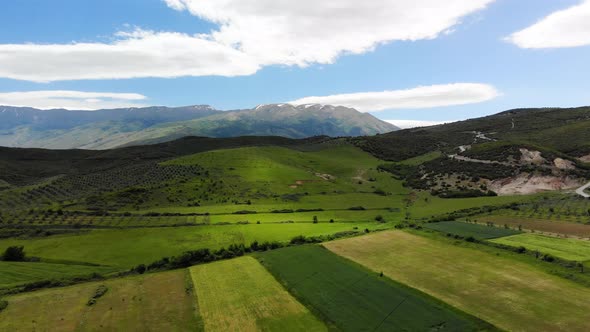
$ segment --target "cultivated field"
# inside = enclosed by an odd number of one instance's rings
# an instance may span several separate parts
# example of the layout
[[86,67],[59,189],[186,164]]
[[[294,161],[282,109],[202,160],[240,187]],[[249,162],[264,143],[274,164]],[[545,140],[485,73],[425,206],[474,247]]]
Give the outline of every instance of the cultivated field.
[[544,254],[549,254],[563,259],[581,262],[590,260],[590,241],[586,240],[563,238],[559,238],[555,237],[529,233],[527,234],[516,235],[492,240],[492,242],[518,247],[522,246],[529,250],[536,250]]
[[459,312],[424,294],[394,282],[330,252],[324,248],[312,245],[286,248],[264,253],[258,256],[263,265],[293,294],[303,303],[307,304],[321,317],[342,331],[418,331],[425,330],[448,331],[467,331],[493,328],[485,323]]
[[512,228],[516,228],[520,225],[524,229],[542,232],[567,235],[586,238],[590,238],[590,225],[569,222],[557,221],[552,221],[541,219],[537,219],[518,217],[494,216],[487,217],[478,217],[477,220],[479,223],[486,222],[491,222],[498,226],[505,224]]
[[386,231],[362,237],[336,241],[324,245],[332,251],[366,266],[375,271],[383,271],[386,276],[427,293],[497,326],[510,331],[587,331],[590,327],[590,321],[586,318],[590,308],[590,289],[566,280],[545,273],[530,265],[511,259],[464,247],[453,246],[452,241],[427,238],[402,231]]
[[[5,331],[194,331],[200,326],[195,314],[195,309],[187,270],[176,271],[91,283],[63,288],[38,291],[7,297],[8,306],[0,315],[0,330]],[[102,284],[108,288],[107,292],[91,306],[86,305]]]
[[506,228],[485,226],[482,225],[469,223],[452,221],[447,222],[429,223],[423,225],[424,228],[435,230],[443,233],[461,236],[464,237],[472,237],[476,239],[490,239],[513,235],[521,233],[521,232]]
[[254,241],[280,241],[285,242],[298,235],[308,236],[333,234],[344,231],[351,231],[355,228],[362,231],[366,228],[372,230],[389,226],[374,222],[344,223],[332,223],[324,222],[316,224],[311,223],[291,224],[265,224],[201,226],[120,229],[100,229],[74,236],[66,235],[59,235],[43,238],[38,238],[22,240],[18,239],[8,239],[0,240],[0,252],[9,246],[19,245],[24,246],[27,254],[44,258],[59,259],[100,264],[126,269],[139,264],[148,264],[165,256],[171,256],[178,255],[185,251],[203,248],[217,249],[234,244],[242,243],[248,245]]
[[235,259],[196,266],[189,269],[194,283],[200,311],[206,331],[327,331],[325,325],[315,317],[301,304],[296,300],[253,258],[248,256]]
[[35,281],[66,278],[80,276],[87,276],[93,273],[98,273],[103,274],[113,272],[117,269],[107,266],[89,266],[69,264],[57,264],[38,262],[8,262],[0,261],[0,289]]

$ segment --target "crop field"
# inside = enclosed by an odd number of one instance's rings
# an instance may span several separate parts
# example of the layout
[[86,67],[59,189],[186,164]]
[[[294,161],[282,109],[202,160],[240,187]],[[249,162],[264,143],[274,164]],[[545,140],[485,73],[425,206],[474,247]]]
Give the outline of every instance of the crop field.
[[515,230],[498,227],[493,227],[463,222],[451,221],[446,222],[427,223],[422,226],[425,228],[435,230],[444,233],[462,236],[463,237],[472,237],[476,239],[490,239],[513,235],[521,233],[521,232]]
[[532,200],[532,196],[504,196],[486,197],[464,198],[446,199],[438,197],[434,197],[426,193],[421,193],[415,197],[412,204],[409,209],[411,217],[416,219],[425,218],[432,216],[442,215],[459,210],[477,207],[500,205],[514,203],[520,203]]
[[296,297],[314,310],[316,314],[342,331],[389,331],[398,330],[417,331],[421,330],[454,331],[463,331],[489,329],[494,329],[485,323],[459,312],[424,294],[394,282],[332,253],[320,246],[302,246],[281,249],[264,253],[258,256],[263,265]]
[[11,246],[24,246],[27,254],[47,259],[67,260],[105,265],[126,269],[139,264],[148,264],[165,256],[172,256],[180,254],[185,251],[203,248],[217,249],[234,244],[242,243],[248,245],[254,241],[278,241],[285,242],[298,235],[310,236],[327,235],[345,231],[352,231],[355,227],[362,232],[366,228],[372,230],[390,227],[389,225],[375,222],[341,223],[333,223],[323,222],[318,224],[308,223],[292,224],[288,223],[276,224],[220,225],[151,228],[111,229],[98,229],[78,235],[57,235],[43,238],[23,239],[6,239],[0,240],[0,252]]
[[518,247],[522,246],[529,250],[536,250],[542,253],[552,255],[563,259],[582,262],[590,260],[590,241],[566,238],[560,238],[536,234],[522,234],[496,239],[495,238],[492,242]]
[[587,319],[587,313],[590,309],[590,289],[567,280],[545,273],[531,265],[512,259],[469,248],[454,246],[452,240],[428,238],[402,231],[385,231],[362,237],[330,242],[323,245],[334,252],[366,266],[374,271],[382,271],[386,276],[441,299],[447,303],[485,320],[505,330],[522,331],[587,331],[590,327],[590,323]]
[[247,256],[234,259],[192,267],[190,271],[194,284],[199,307],[206,331],[327,331],[325,325],[314,316],[301,304],[295,300],[253,257]]
[[536,219],[521,217],[493,216],[486,216],[484,217],[477,217],[477,222],[490,222],[496,225],[507,225],[512,228],[516,228],[520,225],[524,229],[547,233],[559,234],[584,238],[590,238],[590,225],[576,223],[544,220],[542,219]]
[[[187,270],[176,271],[98,282],[89,283],[58,289],[43,290],[7,297],[8,306],[0,315],[0,331],[113,331],[194,331],[200,326],[190,286]],[[107,292],[91,306],[86,305],[101,285],[107,286]]]
[[56,264],[40,262],[8,262],[0,261],[0,288],[4,288],[8,287],[36,281],[52,279],[59,279],[67,277],[86,276],[95,273],[105,274],[106,273],[115,272],[114,268],[106,266],[90,266],[67,264]]
[[347,193],[328,191],[323,194],[311,194],[307,195],[303,193],[287,194],[276,197],[251,199],[251,204],[245,204],[243,200],[238,203],[222,203],[210,205],[203,205],[198,207],[176,206],[153,206],[149,208],[130,212],[142,214],[151,213],[181,213],[185,214],[194,213],[217,215],[225,215],[232,214],[238,211],[245,210],[255,211],[258,213],[269,213],[274,210],[289,209],[295,210],[300,209],[348,210],[351,207],[361,206],[367,209],[381,209],[402,208],[405,195],[393,192],[389,195],[385,196],[376,194],[372,192],[365,192]]

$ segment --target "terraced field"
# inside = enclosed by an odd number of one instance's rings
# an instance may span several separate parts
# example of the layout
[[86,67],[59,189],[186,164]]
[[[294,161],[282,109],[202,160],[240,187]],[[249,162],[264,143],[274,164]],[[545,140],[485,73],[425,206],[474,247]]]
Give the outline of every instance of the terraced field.
[[[186,269],[171,272],[159,273],[136,277],[89,283],[58,289],[45,290],[7,297],[8,306],[0,315],[0,330],[5,331],[162,331],[195,331],[200,325],[195,310],[190,284]],[[86,305],[102,284],[109,289],[93,306]]]
[[521,234],[492,240],[492,242],[503,244],[515,247],[523,246],[528,250],[536,250],[544,254],[549,254],[563,259],[581,262],[590,260],[590,241],[586,240],[582,240],[565,238],[559,238],[536,234]]
[[195,287],[201,315],[204,321],[205,331],[323,331],[327,331],[326,326],[296,300],[252,257],[242,257],[240,258],[192,267],[190,271]]
[[515,230],[498,227],[482,226],[484,225],[453,221],[447,221],[449,222],[428,223],[423,225],[424,228],[435,230],[443,233],[461,236],[462,237],[472,237],[476,239],[490,239],[513,235],[522,233]]
[[427,238],[402,231],[385,231],[362,237],[335,241],[323,245],[334,252],[366,266],[377,273],[381,270],[388,277],[436,297],[456,307],[485,320],[503,329],[513,331],[587,331],[590,327],[590,322],[586,318],[590,308],[590,289],[561,278],[547,274],[530,265],[511,259],[470,248],[454,246],[451,241]]
[[309,306],[317,314],[336,328],[343,331],[420,331],[425,330],[448,331],[472,331],[485,329],[492,330],[491,326],[473,317],[468,316],[426,295],[390,280],[338,256],[319,246],[301,246],[281,249],[258,255],[260,262],[298,299]]

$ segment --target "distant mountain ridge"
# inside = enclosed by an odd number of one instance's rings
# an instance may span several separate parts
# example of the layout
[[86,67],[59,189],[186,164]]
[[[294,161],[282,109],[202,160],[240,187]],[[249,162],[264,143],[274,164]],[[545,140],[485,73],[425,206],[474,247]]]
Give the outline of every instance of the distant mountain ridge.
[[253,109],[226,111],[217,110],[207,105],[200,105],[172,108],[159,106],[142,108],[130,108],[87,111],[73,111],[61,109],[47,110],[40,110],[32,108],[0,106],[0,146],[63,149],[81,148],[86,149],[106,149],[115,147],[165,142],[187,136],[226,137],[271,135],[292,138],[302,138],[322,135],[329,136],[362,136],[388,132],[400,129],[365,113],[361,113],[351,108],[317,104],[296,106],[288,104],[271,104],[259,106]]

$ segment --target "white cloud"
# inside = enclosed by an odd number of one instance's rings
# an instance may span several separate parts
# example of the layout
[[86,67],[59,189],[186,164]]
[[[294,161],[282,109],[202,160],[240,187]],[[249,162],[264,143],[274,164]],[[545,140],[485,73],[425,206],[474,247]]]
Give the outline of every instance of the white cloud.
[[459,121],[457,120],[436,121],[416,120],[383,120],[390,123],[402,129],[431,126]]
[[590,45],[590,0],[586,0],[578,5],[562,10],[553,13],[531,26],[525,29],[512,34],[505,39],[513,43],[522,48],[557,48],[574,47]]
[[0,105],[8,106],[31,107],[42,109],[62,108],[76,110],[91,110],[117,108],[138,107],[145,106],[139,103],[147,98],[143,95],[134,93],[118,93],[88,92],[60,90],[54,90],[52,91],[42,91],[10,92],[0,93]]
[[113,43],[94,43],[50,44],[46,45],[36,44],[0,45],[0,77],[41,82],[82,79],[114,79],[152,77],[168,77],[218,75],[225,76],[248,75],[255,73],[259,68],[252,58],[232,48],[210,40],[201,35],[191,36],[179,33],[159,33],[142,30],[137,30],[131,33],[119,33]]
[[171,8],[185,10],[201,18],[220,24],[220,28],[211,35],[213,39],[226,45],[234,45],[247,54],[255,57],[263,65],[275,64],[296,65],[303,66],[314,63],[331,64],[342,53],[360,54],[371,50],[380,44],[395,41],[412,41],[435,38],[459,23],[462,17],[483,9],[495,0],[372,0],[368,1],[348,0],[329,1],[301,0],[164,0]]
[[333,63],[341,54],[358,54],[370,51],[378,45],[394,41],[412,41],[435,38],[441,34],[450,32],[465,16],[483,9],[495,0],[372,0],[368,1],[348,0],[327,1],[305,0],[164,0],[171,9],[186,10],[202,19],[215,23],[219,26],[208,34],[190,35],[174,32],[138,31],[126,34],[118,34],[113,42],[54,44],[0,44],[0,77],[41,82],[84,79],[113,79],[155,77],[169,78],[183,76],[229,76],[252,75],[265,65],[301,65]]
[[452,84],[423,86],[405,90],[395,90],[379,92],[369,92],[344,94],[316,97],[308,97],[289,102],[296,105],[307,104],[326,104],[344,106],[354,108],[362,112],[372,112],[397,109],[410,109],[429,108],[477,103],[487,101],[495,98],[501,94],[491,85],[475,83],[456,83]]

